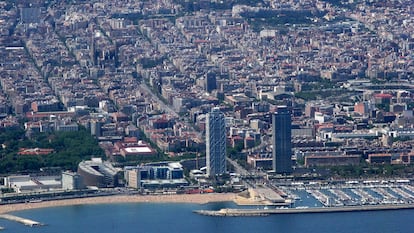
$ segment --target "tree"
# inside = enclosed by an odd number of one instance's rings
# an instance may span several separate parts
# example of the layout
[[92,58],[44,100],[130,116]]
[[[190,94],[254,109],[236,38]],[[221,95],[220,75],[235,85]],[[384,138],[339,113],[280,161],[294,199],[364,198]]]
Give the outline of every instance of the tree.
[[[80,161],[94,157],[104,157],[103,150],[98,146],[98,141],[91,136],[83,127],[80,131],[73,132],[36,133],[29,139],[24,137],[24,130],[7,130],[0,133],[0,140],[3,140],[4,148],[0,150],[1,154],[0,161],[0,169],[3,174],[21,172],[38,172],[41,167],[60,167],[63,169],[76,170],[76,169]],[[49,148],[54,149],[54,153],[46,155],[19,155],[18,152],[19,148],[36,148]]]

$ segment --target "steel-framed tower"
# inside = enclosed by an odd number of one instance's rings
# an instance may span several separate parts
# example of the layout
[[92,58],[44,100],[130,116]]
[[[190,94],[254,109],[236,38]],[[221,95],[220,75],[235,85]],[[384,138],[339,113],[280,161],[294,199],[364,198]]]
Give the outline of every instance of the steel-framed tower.
[[218,107],[214,107],[207,115],[206,120],[206,155],[207,175],[211,177],[218,175],[224,174],[226,171],[226,136],[225,117]]
[[292,160],[291,156],[292,154],[291,131],[291,114],[286,106],[278,106],[276,111],[273,115],[272,121],[273,149],[273,169],[276,173],[281,174],[288,174],[292,173]]

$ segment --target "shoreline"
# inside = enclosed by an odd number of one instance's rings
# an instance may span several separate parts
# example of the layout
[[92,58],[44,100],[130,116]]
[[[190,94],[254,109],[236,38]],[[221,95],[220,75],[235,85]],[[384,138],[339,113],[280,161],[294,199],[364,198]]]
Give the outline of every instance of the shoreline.
[[44,201],[40,202],[11,204],[0,205],[0,214],[4,214],[17,211],[33,209],[46,208],[65,206],[83,205],[104,204],[129,203],[182,203],[205,204],[212,202],[229,202],[234,200],[236,194],[232,193],[210,193],[208,194],[183,194],[161,195],[116,195],[108,196],[90,197],[69,199]]
[[[108,204],[129,203],[178,203],[205,204],[215,202],[235,202],[237,194],[231,193],[210,193],[206,194],[182,194],[160,195],[118,195],[91,197],[87,197],[58,200],[47,200],[39,202],[35,202],[0,205],[0,214],[8,214],[12,212],[34,209],[60,207],[65,206],[88,205]],[[381,205],[330,207],[310,208],[288,208],[266,209],[223,209],[214,211],[206,210],[200,210],[195,212],[203,215],[216,216],[257,216],[273,214],[315,213],[344,212],[374,211],[389,210],[393,210],[414,209],[414,204],[401,204],[397,205]]]

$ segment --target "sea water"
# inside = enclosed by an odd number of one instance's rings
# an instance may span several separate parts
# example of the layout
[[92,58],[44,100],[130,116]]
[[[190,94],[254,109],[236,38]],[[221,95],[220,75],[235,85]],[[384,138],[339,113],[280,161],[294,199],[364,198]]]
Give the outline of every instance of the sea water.
[[361,212],[294,214],[283,214],[260,217],[219,217],[203,216],[193,213],[194,210],[205,209],[216,210],[222,208],[235,207],[233,203],[211,203],[202,205],[194,204],[178,204],[142,203],[130,203],[124,204],[80,205],[19,211],[12,214],[44,223],[46,226],[31,227],[5,220],[0,220],[0,226],[7,228],[2,232],[19,233],[31,232],[46,233],[180,233],[259,233],[263,232],[284,233],[387,233],[414,233],[414,210],[396,210]]

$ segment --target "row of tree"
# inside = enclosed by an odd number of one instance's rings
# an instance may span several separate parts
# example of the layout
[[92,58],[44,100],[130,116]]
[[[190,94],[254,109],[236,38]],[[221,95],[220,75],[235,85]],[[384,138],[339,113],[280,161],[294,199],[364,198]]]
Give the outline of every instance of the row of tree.
[[[33,172],[38,172],[41,168],[54,167],[58,167],[62,169],[75,171],[80,161],[88,159],[93,156],[96,157],[104,157],[103,151],[99,146],[97,140],[92,137],[85,129],[75,132],[64,132],[42,133],[38,133],[29,139],[25,137],[25,131],[22,129],[6,129],[0,133],[0,142],[3,142],[0,151],[0,170],[2,174]],[[18,155],[19,148],[47,148],[54,149],[53,153],[46,155]]]

